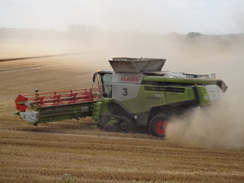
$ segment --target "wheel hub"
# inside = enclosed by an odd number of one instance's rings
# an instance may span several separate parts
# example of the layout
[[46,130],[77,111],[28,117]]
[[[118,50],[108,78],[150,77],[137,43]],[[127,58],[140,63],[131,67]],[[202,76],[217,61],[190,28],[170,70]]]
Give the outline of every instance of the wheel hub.
[[121,129],[124,130],[126,129],[127,125],[125,123],[121,123],[120,126]]
[[164,134],[165,134],[165,130],[166,124],[164,121],[158,121],[157,124],[156,122],[154,127],[156,132],[161,135]]

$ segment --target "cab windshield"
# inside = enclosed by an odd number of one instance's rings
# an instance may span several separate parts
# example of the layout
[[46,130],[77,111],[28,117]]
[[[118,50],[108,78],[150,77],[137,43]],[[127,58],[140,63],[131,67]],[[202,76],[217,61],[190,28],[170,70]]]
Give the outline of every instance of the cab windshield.
[[106,97],[111,98],[112,96],[112,75],[110,72],[109,74],[105,74],[101,75],[102,80],[103,96]]
[[95,73],[94,74],[93,79],[93,83],[97,86],[99,87],[100,93],[103,97],[110,98],[112,97],[112,80],[113,72],[111,71],[100,71]]

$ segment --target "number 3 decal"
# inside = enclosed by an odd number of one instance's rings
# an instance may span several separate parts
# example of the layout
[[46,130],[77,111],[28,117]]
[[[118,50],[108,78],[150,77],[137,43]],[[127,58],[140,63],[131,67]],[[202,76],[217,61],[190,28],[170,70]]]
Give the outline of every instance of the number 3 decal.
[[123,96],[127,96],[128,94],[128,89],[127,88],[123,88],[124,93],[123,91]]

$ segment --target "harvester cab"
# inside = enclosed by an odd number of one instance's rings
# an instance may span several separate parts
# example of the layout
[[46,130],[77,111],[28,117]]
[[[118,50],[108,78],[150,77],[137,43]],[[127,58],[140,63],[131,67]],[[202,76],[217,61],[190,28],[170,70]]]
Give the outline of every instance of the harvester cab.
[[93,87],[91,88],[98,88],[100,94],[100,98],[101,97],[111,98],[112,96],[112,80],[113,72],[111,71],[102,71],[98,70],[98,71],[94,73],[93,78]]
[[226,91],[227,87],[223,81],[215,78],[215,75],[190,74],[182,72],[171,72],[161,71],[165,63],[166,59],[150,58],[139,58],[117,57],[109,61],[114,71],[98,71],[93,74],[93,84],[91,89],[77,90],[49,93],[37,93],[30,95],[19,95],[16,99],[16,107],[19,111],[19,114],[22,119],[34,124],[75,118],[78,119],[84,117],[90,116],[94,125],[99,127],[104,130],[126,132],[133,132],[139,126],[145,127],[152,135],[164,137],[167,124],[170,118],[175,115],[183,114],[190,109],[197,107],[206,106],[216,101],[220,100],[222,92]]

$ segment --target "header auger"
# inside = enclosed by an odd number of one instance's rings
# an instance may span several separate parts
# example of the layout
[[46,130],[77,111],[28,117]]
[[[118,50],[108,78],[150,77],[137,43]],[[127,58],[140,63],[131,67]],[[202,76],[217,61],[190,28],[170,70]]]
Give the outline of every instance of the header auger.
[[15,99],[16,107],[19,112],[17,114],[24,120],[36,125],[40,123],[69,119],[77,119],[88,116],[92,118],[93,124],[103,129],[111,131],[133,132],[139,126],[146,127],[151,134],[157,136],[164,137],[167,123],[172,116],[182,114],[191,109],[197,107],[206,106],[221,99],[221,93],[226,91],[227,87],[223,81],[215,78],[215,74],[210,75],[192,74],[181,72],[171,72],[161,71],[166,59],[150,58],[139,58],[117,57],[109,61],[114,71],[97,71],[93,76],[93,86],[97,86],[97,88],[64,91],[60,92],[44,93],[38,93],[37,89],[35,94],[25,95],[20,95]]

